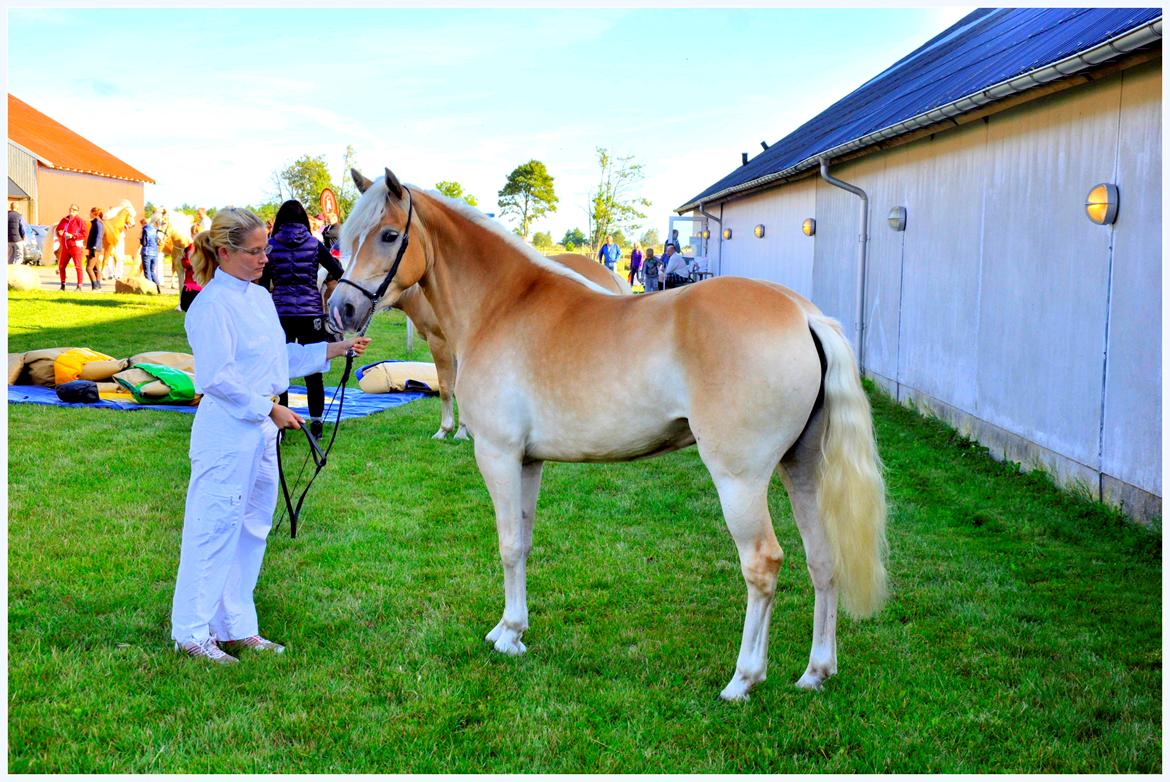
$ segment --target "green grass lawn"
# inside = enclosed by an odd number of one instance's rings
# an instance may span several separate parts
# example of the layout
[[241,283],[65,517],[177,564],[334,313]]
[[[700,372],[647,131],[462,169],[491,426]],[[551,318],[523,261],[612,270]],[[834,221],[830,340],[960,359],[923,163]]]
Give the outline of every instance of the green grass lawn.
[[[720,702],[716,696],[733,672],[742,627],[745,588],[709,477],[693,448],[650,461],[607,465],[547,465],[529,564],[529,654],[517,659],[497,655],[482,639],[499,619],[503,597],[492,509],[469,443],[434,442],[440,403],[432,398],[343,424],[327,468],[309,494],[298,539],[273,535],[256,595],[264,634],[288,644],[288,653],[223,669],[182,658],[170,651],[169,618],[188,473],[189,414],[9,406],[8,767],[10,772],[416,772],[1160,772],[1162,768],[1161,534],[988,458],[984,449],[874,393],[876,428],[889,486],[892,601],[874,621],[840,621],[839,672],[819,694],[795,689],[809,652],[813,600],[800,541],[778,479],[770,503],[785,555],[771,628],[769,677],[744,705]],[[87,297],[83,294],[15,293],[9,296],[10,351],[76,344],[121,357],[149,349],[187,350],[175,297]],[[405,357],[403,317],[396,312],[376,318],[368,358]]]

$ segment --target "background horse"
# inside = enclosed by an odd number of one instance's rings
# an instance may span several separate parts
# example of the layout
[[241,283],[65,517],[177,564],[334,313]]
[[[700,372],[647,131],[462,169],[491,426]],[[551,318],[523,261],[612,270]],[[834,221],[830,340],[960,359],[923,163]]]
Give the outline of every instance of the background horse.
[[[462,424],[456,432],[453,393],[455,381],[455,359],[434,312],[418,284],[407,289],[393,306],[404,312],[427,343],[433,358],[438,378],[441,407],[440,429],[433,435],[433,439],[443,439],[455,431],[454,439],[467,439],[467,426]],[[550,257],[555,261],[591,280],[604,288],[618,294],[633,294],[628,284],[621,276],[589,258],[578,254],[566,253]],[[445,198],[436,193],[430,194],[437,198]]]
[[[852,352],[838,325],[807,300],[778,285],[737,278],[717,278],[650,296],[614,296],[536,253],[479,214],[427,194],[403,188],[388,168],[376,184],[353,172],[362,194],[342,230],[342,243],[353,260],[330,302],[330,316],[340,329],[362,329],[378,305],[372,292],[384,284],[381,304],[393,304],[411,285],[419,284],[457,360],[455,389],[464,418],[475,435],[475,457],[494,504],[504,578],[504,615],[486,637],[498,652],[521,655],[527,622],[526,565],[544,461],[607,462],[653,456],[694,444],[710,473],[740,559],[748,600],[736,670],[720,697],[745,700],[751,687],[765,679],[769,623],[782,553],[772,528],[767,495],[771,475],[778,473],[789,494],[815,592],[812,648],[798,687],[816,688],[837,671],[836,624],[838,596],[847,612],[860,617],[876,614],[886,598],[885,496],[869,408]],[[662,338],[660,347],[632,362],[627,359],[622,335],[652,327]],[[635,403],[642,405],[638,416],[626,414]]]
[[117,205],[105,210],[103,221],[102,258],[100,267],[103,279],[121,278],[123,270],[123,256],[125,256],[125,232],[135,221],[136,211],[128,199],[124,199]]
[[160,254],[170,257],[171,269],[172,287],[179,288],[183,275],[181,264],[181,259],[185,250],[192,242],[191,229],[194,220],[190,215],[176,210],[170,210],[166,232],[160,236]]

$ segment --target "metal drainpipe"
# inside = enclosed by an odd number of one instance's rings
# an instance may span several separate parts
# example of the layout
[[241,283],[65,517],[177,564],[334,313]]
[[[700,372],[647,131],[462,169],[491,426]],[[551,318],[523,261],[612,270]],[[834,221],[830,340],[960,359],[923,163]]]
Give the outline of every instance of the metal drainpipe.
[[[713,215],[705,211],[703,203],[700,201],[698,205],[698,212],[707,219],[716,223],[721,227],[721,220]],[[722,235],[721,230],[718,232],[719,240],[719,273],[721,276],[722,262]],[[711,271],[709,264],[707,271]],[[709,254],[709,244],[707,249]],[[708,244],[711,240],[707,239]]]
[[865,333],[864,318],[865,289],[868,233],[868,197],[864,190],[834,177],[828,173],[828,159],[820,156],[819,160],[821,177],[830,184],[857,195],[860,199],[860,228],[858,250],[858,273],[857,286],[858,294],[855,318],[855,331],[857,343],[857,356],[860,373],[864,375],[864,339]]

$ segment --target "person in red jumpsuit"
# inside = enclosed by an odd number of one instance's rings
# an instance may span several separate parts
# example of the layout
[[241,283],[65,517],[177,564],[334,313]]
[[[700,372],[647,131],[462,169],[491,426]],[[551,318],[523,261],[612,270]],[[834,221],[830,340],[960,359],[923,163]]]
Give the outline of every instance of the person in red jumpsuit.
[[80,292],[83,275],[83,257],[85,250],[85,241],[88,232],[85,223],[78,215],[80,209],[74,203],[69,210],[69,214],[58,223],[56,233],[59,243],[58,255],[60,290],[65,290],[66,269],[70,261],[75,265],[77,279],[76,290]]

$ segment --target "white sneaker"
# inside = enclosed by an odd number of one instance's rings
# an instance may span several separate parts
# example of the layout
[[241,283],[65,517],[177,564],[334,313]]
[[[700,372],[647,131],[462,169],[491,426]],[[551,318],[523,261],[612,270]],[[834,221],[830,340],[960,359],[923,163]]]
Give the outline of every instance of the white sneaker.
[[222,665],[229,665],[239,663],[238,659],[226,653],[217,646],[214,640],[209,637],[201,643],[189,642],[183,643],[175,642],[175,652],[185,652],[189,657],[203,658]]
[[247,650],[269,652],[277,654],[282,654],[286,648],[282,645],[264,638],[258,635],[254,635],[244,639],[221,642],[225,647],[238,654],[240,651]]

